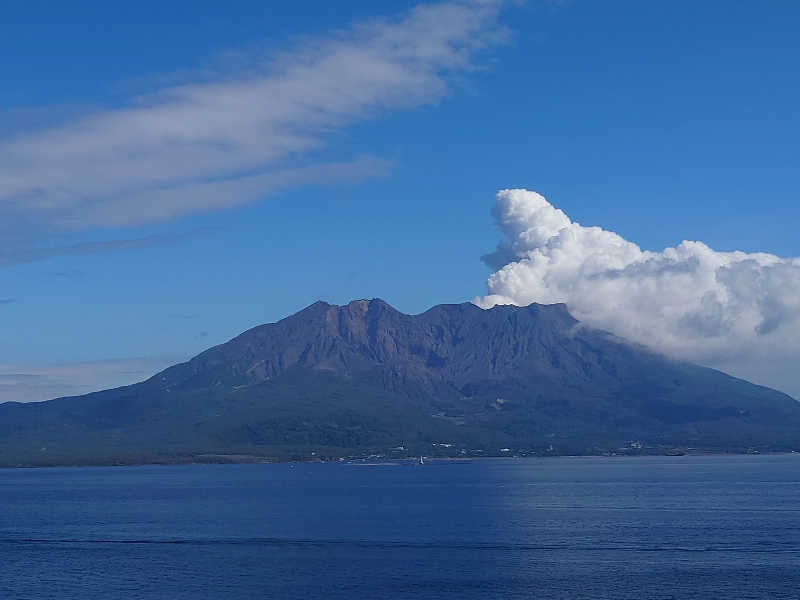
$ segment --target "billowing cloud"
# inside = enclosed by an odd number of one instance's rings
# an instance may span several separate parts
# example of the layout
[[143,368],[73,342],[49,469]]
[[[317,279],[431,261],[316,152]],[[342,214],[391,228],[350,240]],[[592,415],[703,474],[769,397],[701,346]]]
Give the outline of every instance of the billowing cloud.
[[472,68],[476,52],[501,39],[495,19],[501,0],[455,0],[420,6],[395,19],[376,19],[319,39],[307,39],[295,49],[268,60],[246,57],[238,72],[226,72],[131,99],[125,106],[96,112],[44,130],[15,133],[0,143],[0,223],[56,230],[138,225],[228,207],[256,199],[279,187],[346,176],[368,176],[383,173],[387,164],[369,157],[336,164],[314,162],[312,153],[323,146],[329,132],[388,110],[412,108],[439,100],[447,91],[449,75]]
[[500,190],[493,213],[504,237],[494,252],[483,258],[495,271],[488,280],[488,295],[475,301],[480,305],[565,302],[578,320],[672,355],[722,369],[741,377],[779,388],[800,398],[800,379],[795,372],[800,361],[800,258],[781,258],[767,253],[717,252],[700,241],[686,241],[660,252],[645,251],[612,231],[577,224],[539,194],[524,189]]

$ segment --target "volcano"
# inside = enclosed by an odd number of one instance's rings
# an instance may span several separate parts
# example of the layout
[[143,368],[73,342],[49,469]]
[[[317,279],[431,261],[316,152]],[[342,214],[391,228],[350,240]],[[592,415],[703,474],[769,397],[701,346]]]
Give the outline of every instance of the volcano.
[[546,454],[594,454],[620,451],[664,453],[687,448],[729,452],[784,450],[800,447],[800,404],[785,394],[697,365],[664,356],[578,322],[563,305],[496,306],[488,311],[469,303],[436,306],[421,314],[407,316],[378,298],[340,306],[318,302],[276,323],[261,325],[137,384],[90,394],[35,403],[0,404],[0,465],[116,464],[120,463],[305,459],[356,456]]

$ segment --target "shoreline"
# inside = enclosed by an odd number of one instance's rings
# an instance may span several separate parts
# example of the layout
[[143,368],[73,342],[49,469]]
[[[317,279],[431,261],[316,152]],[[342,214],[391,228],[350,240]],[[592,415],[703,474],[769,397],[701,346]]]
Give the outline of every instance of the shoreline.
[[[367,458],[318,459],[296,460],[259,457],[225,460],[189,460],[100,463],[45,464],[41,465],[32,464],[0,465],[0,470],[35,469],[162,467],[191,466],[248,465],[268,465],[331,464],[349,466],[414,466],[423,467],[430,464],[465,463],[480,461],[489,461],[575,459],[585,460],[590,459],[614,460],[619,459],[715,457],[735,457],[748,456],[753,457],[800,456],[798,451],[733,452],[692,450],[679,454],[661,454],[651,453],[603,455],[597,454],[534,455],[518,456],[485,456],[435,457],[423,455],[426,463],[418,464],[419,456],[407,457],[377,461],[371,461]],[[226,455],[214,455],[222,457]]]

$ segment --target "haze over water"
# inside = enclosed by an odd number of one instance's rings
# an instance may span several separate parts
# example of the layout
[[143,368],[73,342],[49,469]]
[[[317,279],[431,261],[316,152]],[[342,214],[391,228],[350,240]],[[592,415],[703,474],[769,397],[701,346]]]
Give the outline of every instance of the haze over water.
[[0,598],[125,599],[210,598],[403,598],[617,598],[795,598],[800,584],[800,455],[688,457],[505,459],[404,466],[397,465],[299,464],[0,470]]

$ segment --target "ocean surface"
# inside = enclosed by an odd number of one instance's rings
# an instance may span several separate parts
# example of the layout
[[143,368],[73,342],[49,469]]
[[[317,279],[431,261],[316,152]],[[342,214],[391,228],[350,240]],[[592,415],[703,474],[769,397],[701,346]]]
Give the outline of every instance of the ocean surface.
[[506,459],[408,465],[290,464],[0,470],[0,599],[104,599],[462,599],[794,599],[800,598],[800,455],[756,456]]

